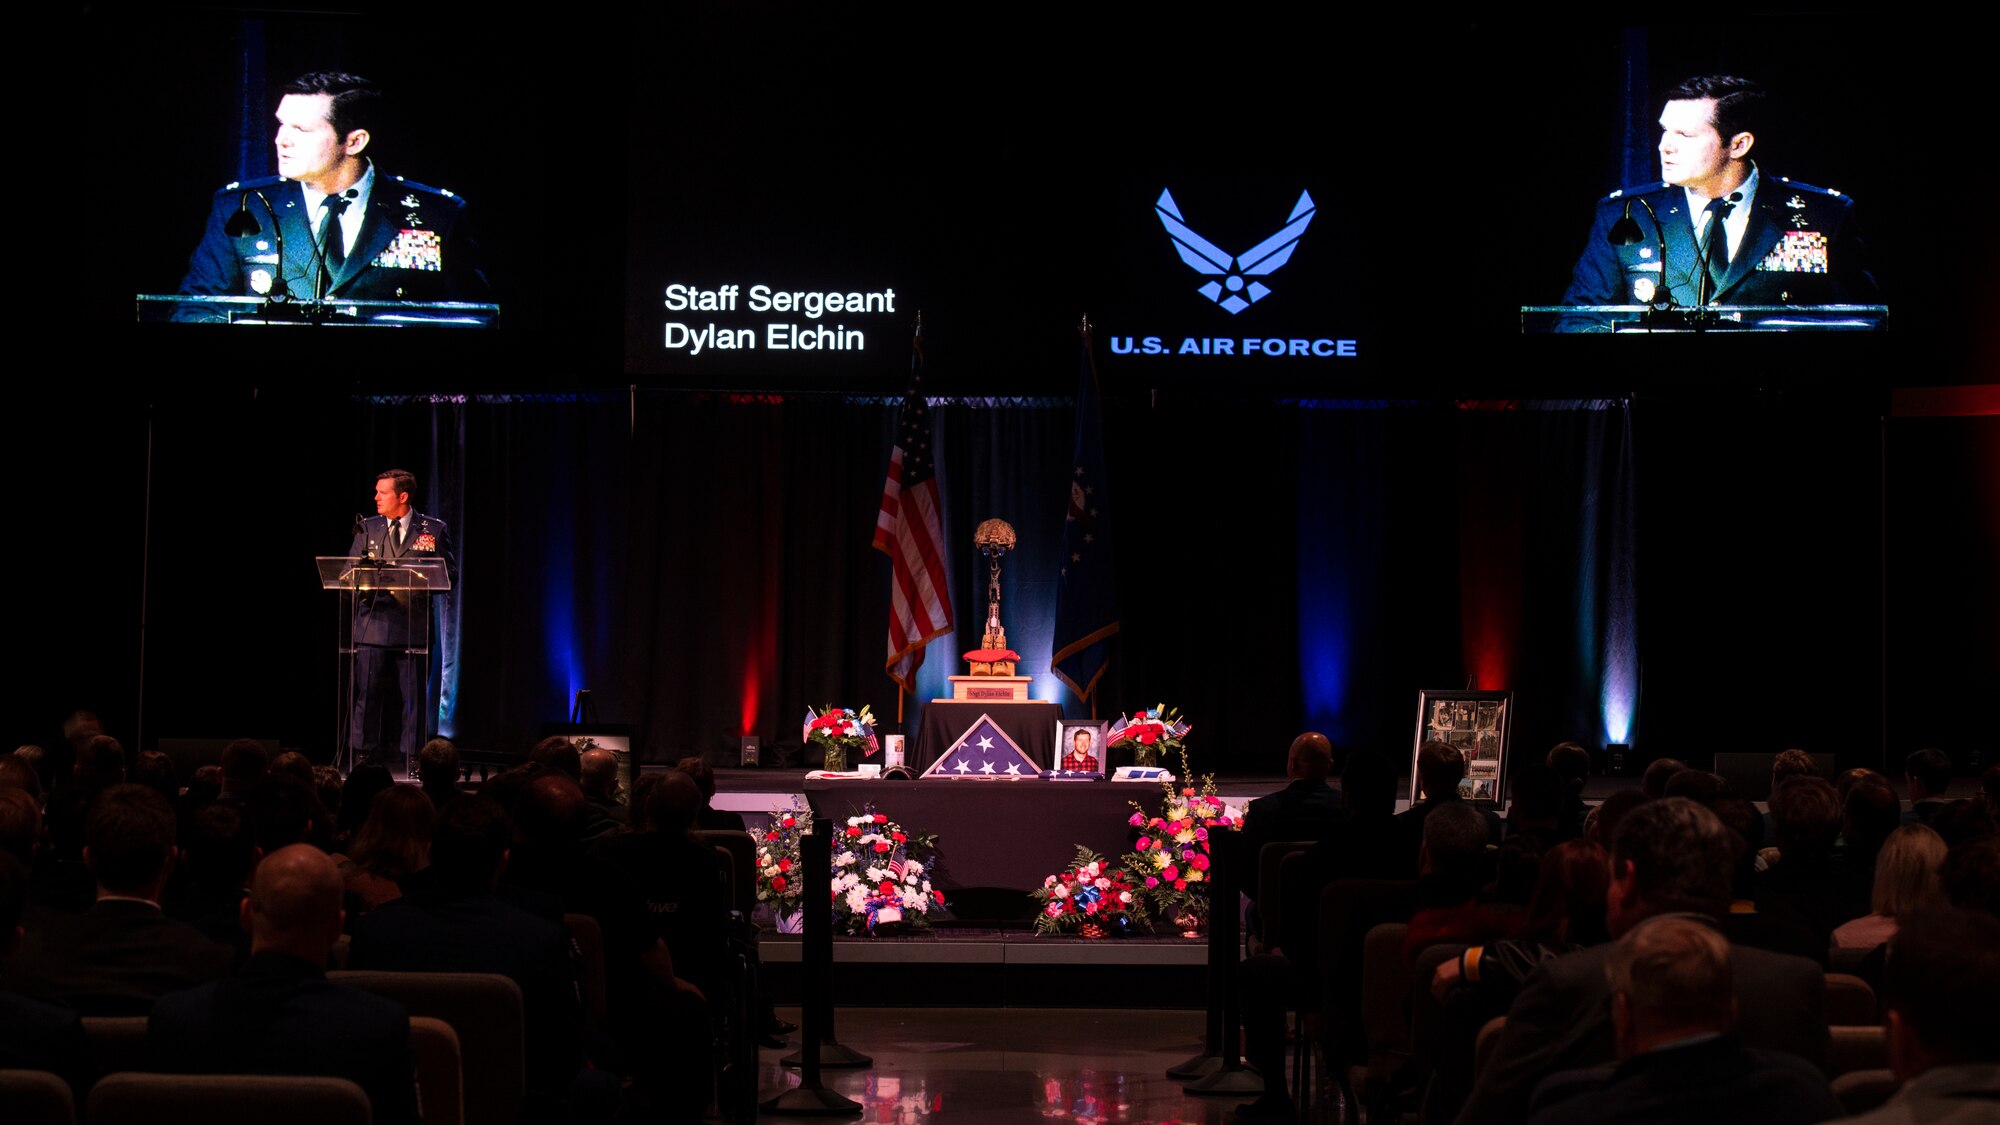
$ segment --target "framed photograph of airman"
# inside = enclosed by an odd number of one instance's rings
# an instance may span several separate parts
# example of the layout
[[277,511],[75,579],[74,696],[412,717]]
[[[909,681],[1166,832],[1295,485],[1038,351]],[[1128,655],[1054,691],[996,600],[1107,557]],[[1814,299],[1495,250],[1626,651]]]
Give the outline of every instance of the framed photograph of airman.
[[1108,720],[1059,720],[1057,724],[1056,757],[1048,776],[1060,780],[1100,779],[1105,776],[1107,756],[1105,740],[1109,725]]
[[1504,772],[1511,743],[1513,703],[1512,691],[1425,690],[1420,690],[1416,729],[1410,757],[1411,803],[1422,800],[1420,776],[1416,768],[1419,750],[1427,742],[1438,742],[1452,747],[1464,757],[1465,771],[1458,790],[1465,799],[1497,806],[1504,795]]

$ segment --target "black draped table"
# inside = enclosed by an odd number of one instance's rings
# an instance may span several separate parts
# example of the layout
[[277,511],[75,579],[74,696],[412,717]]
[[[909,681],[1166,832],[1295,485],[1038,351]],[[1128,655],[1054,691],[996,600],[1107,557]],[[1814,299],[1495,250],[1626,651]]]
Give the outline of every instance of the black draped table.
[[1099,781],[989,780],[922,780],[906,781],[807,779],[804,792],[815,817],[840,823],[863,812],[869,804],[911,833],[937,834],[937,868],[932,873],[933,885],[946,892],[972,887],[1014,889],[1025,893],[1068,867],[1081,844],[1112,860],[1130,850],[1130,802],[1136,801],[1152,816],[1159,812],[1164,794],[1160,784]]

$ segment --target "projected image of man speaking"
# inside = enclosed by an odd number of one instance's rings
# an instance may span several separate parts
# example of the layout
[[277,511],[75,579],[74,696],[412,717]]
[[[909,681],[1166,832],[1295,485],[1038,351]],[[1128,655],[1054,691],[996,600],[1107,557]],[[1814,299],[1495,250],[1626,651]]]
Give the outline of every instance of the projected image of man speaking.
[[1660,182],[1615,191],[1597,203],[1595,219],[1562,302],[1569,305],[1806,305],[1872,303],[1881,298],[1864,262],[1851,199],[1841,193],[1776,176],[1760,168],[1753,154],[1770,127],[1767,92],[1754,81],[1730,75],[1691,77],[1667,92],[1659,119]]
[[284,85],[276,111],[277,176],[230,184],[215,193],[205,232],[180,284],[181,294],[265,297],[274,300],[473,301],[488,300],[486,283],[466,230],[466,201],[450,191],[429,187],[386,172],[371,159],[385,106],[382,91],[367,79],[347,73],[315,71]]

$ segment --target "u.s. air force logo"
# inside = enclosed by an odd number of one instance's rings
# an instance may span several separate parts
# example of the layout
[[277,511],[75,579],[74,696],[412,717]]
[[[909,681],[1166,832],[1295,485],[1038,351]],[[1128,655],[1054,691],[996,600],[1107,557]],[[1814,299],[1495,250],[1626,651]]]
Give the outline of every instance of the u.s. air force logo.
[[1246,281],[1246,278],[1266,277],[1287,263],[1316,210],[1309,193],[1303,190],[1284,227],[1241,255],[1232,256],[1189,228],[1169,190],[1164,189],[1156,202],[1156,213],[1183,261],[1197,272],[1210,277],[1221,276],[1221,281],[1209,280],[1197,290],[1233,316],[1270,293],[1271,289],[1261,281]]

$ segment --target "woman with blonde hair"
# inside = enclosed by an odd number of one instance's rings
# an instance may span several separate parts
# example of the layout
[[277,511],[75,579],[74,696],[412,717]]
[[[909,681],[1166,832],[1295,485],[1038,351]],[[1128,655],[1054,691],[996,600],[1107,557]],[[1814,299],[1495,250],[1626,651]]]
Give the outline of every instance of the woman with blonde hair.
[[1875,949],[1895,936],[1899,920],[1911,916],[1928,906],[1944,901],[1940,874],[1948,849],[1941,836],[1926,824],[1910,824],[1898,828],[1885,839],[1877,858],[1871,898],[1871,913],[1834,929],[1832,936],[1833,949]]

